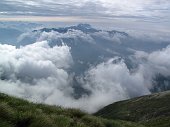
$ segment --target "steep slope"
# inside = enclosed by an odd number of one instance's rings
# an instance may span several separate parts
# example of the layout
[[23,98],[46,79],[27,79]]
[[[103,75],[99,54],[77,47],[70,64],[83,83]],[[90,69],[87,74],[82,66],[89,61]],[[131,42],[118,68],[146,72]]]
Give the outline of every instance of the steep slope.
[[118,119],[136,122],[140,123],[148,127],[169,127],[170,125],[170,91],[165,92],[157,93],[156,94],[145,96],[129,100],[120,102],[114,103],[102,109],[96,113],[94,114],[97,116],[99,116],[110,119]]
[[36,104],[30,103],[26,101],[12,97],[8,96],[4,94],[0,94],[0,127],[145,127],[143,126],[132,122],[128,122],[120,120],[110,120],[104,119],[90,115],[75,109],[65,109],[60,107],[44,105],[42,104]]

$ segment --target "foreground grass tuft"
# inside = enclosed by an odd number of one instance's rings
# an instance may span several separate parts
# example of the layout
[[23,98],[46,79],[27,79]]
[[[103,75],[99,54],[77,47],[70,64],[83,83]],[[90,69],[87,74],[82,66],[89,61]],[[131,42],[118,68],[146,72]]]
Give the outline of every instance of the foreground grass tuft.
[[27,101],[9,96],[4,94],[0,94],[0,127],[145,127],[138,124],[131,122],[116,120],[109,120],[94,116],[88,114],[76,109],[67,109],[57,106],[51,106],[43,104],[37,104],[31,103]]

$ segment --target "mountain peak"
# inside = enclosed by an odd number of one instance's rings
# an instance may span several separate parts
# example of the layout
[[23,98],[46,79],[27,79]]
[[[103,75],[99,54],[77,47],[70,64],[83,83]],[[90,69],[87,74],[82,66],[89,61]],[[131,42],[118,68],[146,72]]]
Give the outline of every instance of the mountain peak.
[[[35,30],[32,32],[36,32],[38,31],[45,32],[43,31],[48,32],[55,31],[61,33],[66,33],[70,30],[78,30],[83,32],[87,34],[91,34],[97,32],[104,31],[104,30],[97,29],[92,27],[90,24],[86,24],[80,23],[80,24],[67,27],[52,28],[43,28],[39,30]],[[105,31],[106,32],[111,36],[114,36],[115,34],[119,34],[127,37],[128,35],[127,33],[114,30],[110,31]]]
[[78,24],[77,27],[82,28],[91,29],[93,27],[89,24],[85,24],[81,23],[82,24]]

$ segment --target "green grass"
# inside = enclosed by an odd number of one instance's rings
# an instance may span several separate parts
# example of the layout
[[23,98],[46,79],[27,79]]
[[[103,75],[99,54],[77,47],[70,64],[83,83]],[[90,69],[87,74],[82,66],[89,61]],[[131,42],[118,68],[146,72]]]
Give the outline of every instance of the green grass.
[[111,104],[112,105],[107,106],[96,113],[94,114],[97,116],[110,119],[118,119],[130,121],[137,122],[144,125],[148,127],[170,127],[170,91],[166,91],[168,92],[164,92],[142,97],[136,98],[129,100],[119,102]]
[[36,104],[20,99],[3,94],[0,94],[0,127],[145,127],[141,125],[131,122],[119,120],[109,120],[88,114],[76,109],[65,109],[61,107],[57,106],[52,106],[41,104]]

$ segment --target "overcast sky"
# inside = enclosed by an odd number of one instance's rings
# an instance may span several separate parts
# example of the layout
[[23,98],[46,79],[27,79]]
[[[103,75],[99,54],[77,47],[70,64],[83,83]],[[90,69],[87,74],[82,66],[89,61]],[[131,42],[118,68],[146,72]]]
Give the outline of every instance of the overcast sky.
[[65,21],[94,22],[109,22],[118,23],[121,25],[134,25],[138,26],[142,24],[146,27],[151,24],[155,26],[162,26],[158,29],[170,28],[170,22],[169,24],[170,16],[170,1],[168,0],[111,0],[56,0],[2,0],[0,2],[0,20],[21,20],[28,21],[26,20],[37,21]]

